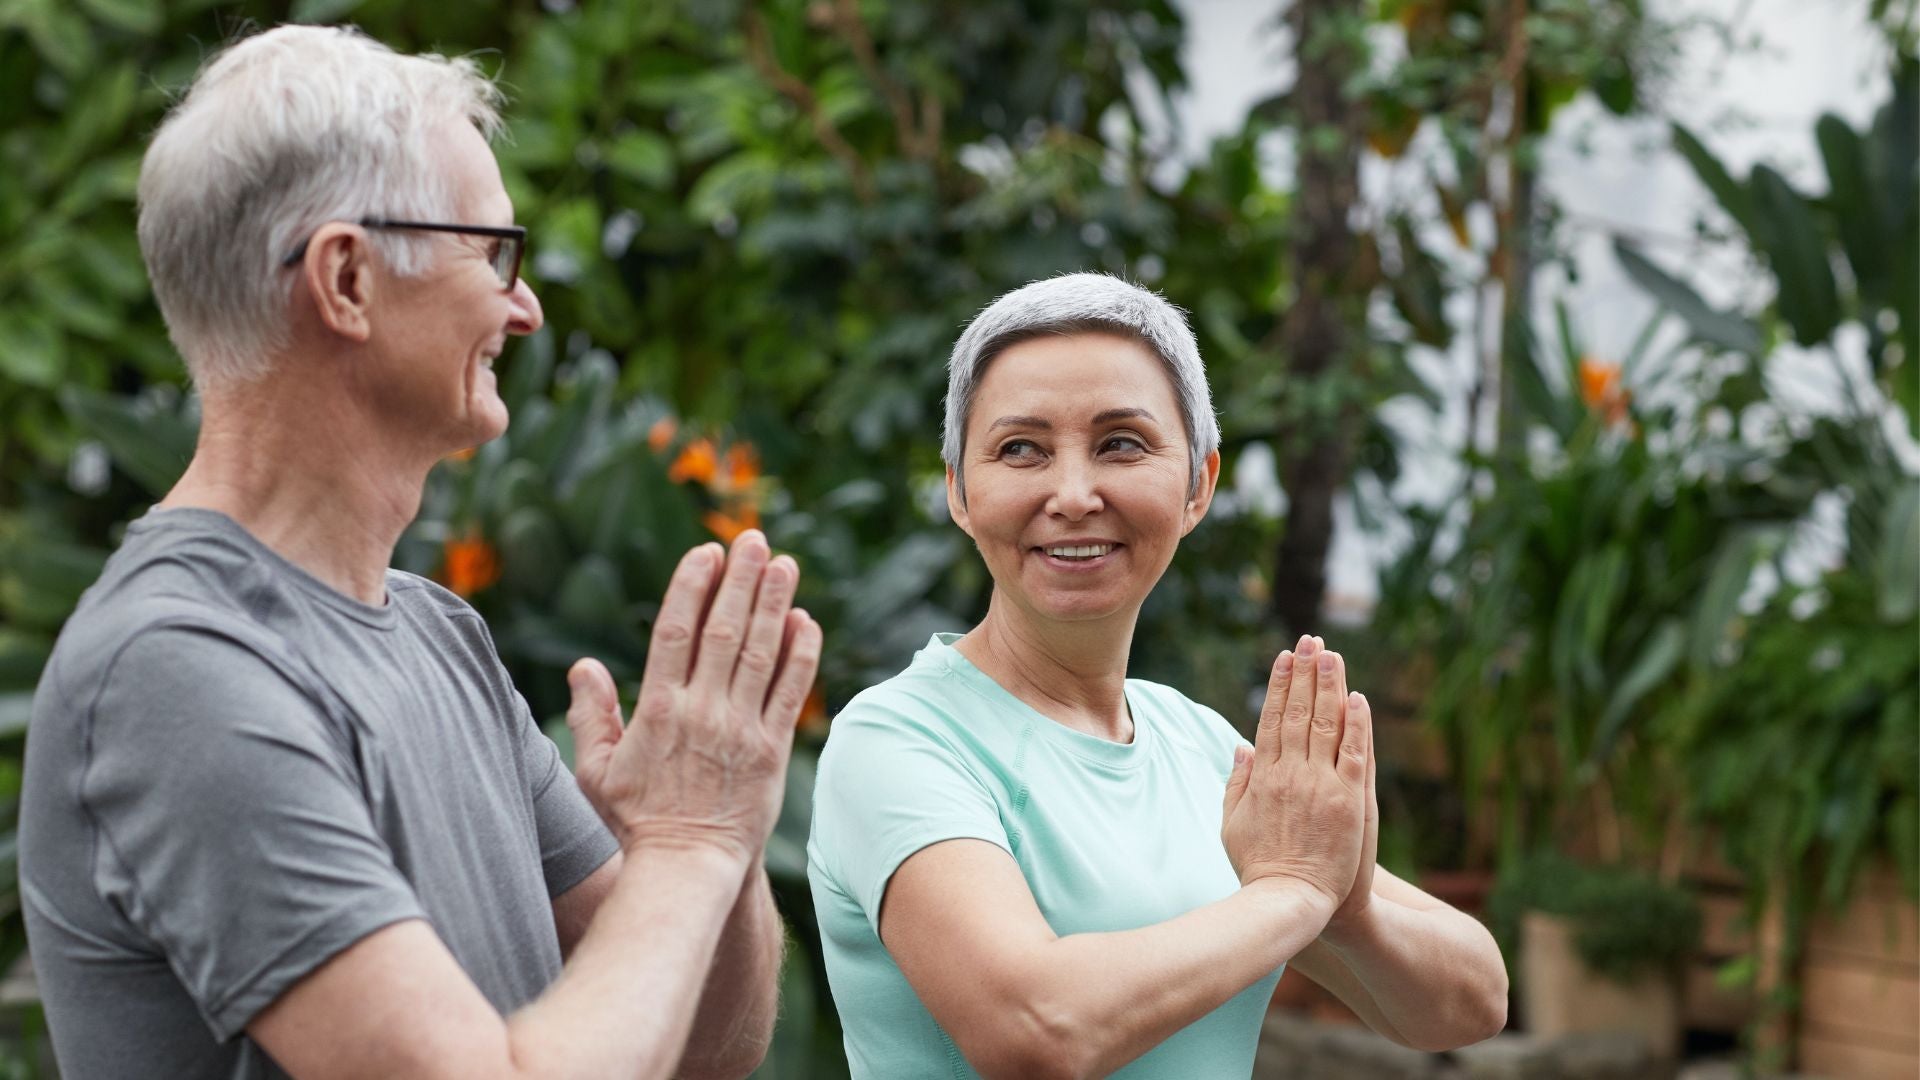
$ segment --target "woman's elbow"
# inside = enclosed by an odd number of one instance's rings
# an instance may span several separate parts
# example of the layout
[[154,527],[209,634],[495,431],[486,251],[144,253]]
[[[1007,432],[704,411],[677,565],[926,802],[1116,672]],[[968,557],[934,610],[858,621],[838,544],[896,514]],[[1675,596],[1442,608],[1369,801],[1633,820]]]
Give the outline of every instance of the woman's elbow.
[[1095,1075],[1098,1050],[1084,1035],[1084,1030],[1065,1011],[1029,1002],[1017,1008],[985,1039],[968,1040],[972,1045],[961,1044],[962,1053],[982,1076],[995,1080],[1076,1080]]
[[1452,1007],[1443,1011],[1444,1023],[1435,1026],[1410,1043],[1412,1048],[1428,1052],[1445,1052],[1484,1041],[1505,1030],[1509,1000],[1508,979],[1503,966],[1497,966],[1489,976],[1473,985],[1460,987],[1452,997]]

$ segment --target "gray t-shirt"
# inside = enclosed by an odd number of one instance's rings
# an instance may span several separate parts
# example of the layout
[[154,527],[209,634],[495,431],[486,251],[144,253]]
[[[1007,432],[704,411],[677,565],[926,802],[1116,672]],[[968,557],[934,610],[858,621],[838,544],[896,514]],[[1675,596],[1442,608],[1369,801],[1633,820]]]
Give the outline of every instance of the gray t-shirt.
[[425,918],[490,1002],[505,1014],[538,996],[562,969],[551,902],[603,864],[618,847],[509,682],[482,619],[458,597],[419,577],[389,570],[387,605],[373,608],[334,591],[270,550],[223,514],[178,508],[140,518],[62,632],[35,696],[27,749],[20,829],[20,884],[31,948],[59,1064],[69,1080],[136,1076],[253,1078],[284,1075],[243,1030],[266,1005],[329,958],[375,930],[406,919]]

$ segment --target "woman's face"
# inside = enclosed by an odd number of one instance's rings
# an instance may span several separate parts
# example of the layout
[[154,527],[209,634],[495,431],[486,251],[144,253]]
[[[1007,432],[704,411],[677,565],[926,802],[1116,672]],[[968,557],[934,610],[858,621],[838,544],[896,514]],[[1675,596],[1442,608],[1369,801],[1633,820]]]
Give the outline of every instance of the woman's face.
[[948,470],[948,500],[954,519],[979,547],[1002,598],[1043,620],[1072,621],[1134,613],[1169,564],[1178,542],[1204,515],[1217,479],[1218,453],[1208,455],[1198,488],[1189,498],[1190,448],[1169,374],[1151,351],[1132,339],[1101,333],[1037,337],[1011,347],[991,361],[977,389],[966,428],[963,452],[965,504]]

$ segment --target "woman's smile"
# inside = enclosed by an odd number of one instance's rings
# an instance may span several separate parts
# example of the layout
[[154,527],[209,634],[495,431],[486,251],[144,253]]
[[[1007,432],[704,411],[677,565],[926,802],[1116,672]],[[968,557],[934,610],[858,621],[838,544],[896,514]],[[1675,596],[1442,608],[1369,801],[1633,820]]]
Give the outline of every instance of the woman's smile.
[[1125,546],[1109,540],[1072,540],[1046,544],[1035,548],[1033,552],[1050,568],[1066,573],[1089,573],[1112,566],[1119,558]]

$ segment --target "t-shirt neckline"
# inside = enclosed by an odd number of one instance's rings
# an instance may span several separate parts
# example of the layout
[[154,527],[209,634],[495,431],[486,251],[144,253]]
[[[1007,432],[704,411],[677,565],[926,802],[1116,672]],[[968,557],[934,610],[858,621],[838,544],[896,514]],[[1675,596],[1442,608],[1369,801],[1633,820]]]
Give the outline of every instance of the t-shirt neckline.
[[1143,709],[1138,695],[1133,692],[1130,679],[1125,689],[1125,697],[1134,726],[1134,739],[1128,743],[1119,743],[1075,730],[1041,712],[1011,692],[975,665],[952,644],[964,635],[956,633],[934,633],[920,656],[942,667],[990,702],[1001,704],[1032,724],[1041,737],[1057,747],[1087,761],[1112,769],[1133,769],[1148,759],[1155,735],[1148,709]]
[[342,593],[274,550],[224,512],[203,507],[152,508],[128,526],[129,535],[153,529],[182,527],[216,533],[246,548],[313,599],[361,623],[377,629],[390,629],[399,624],[392,584],[393,570],[387,570],[387,603],[380,606],[370,605]]

